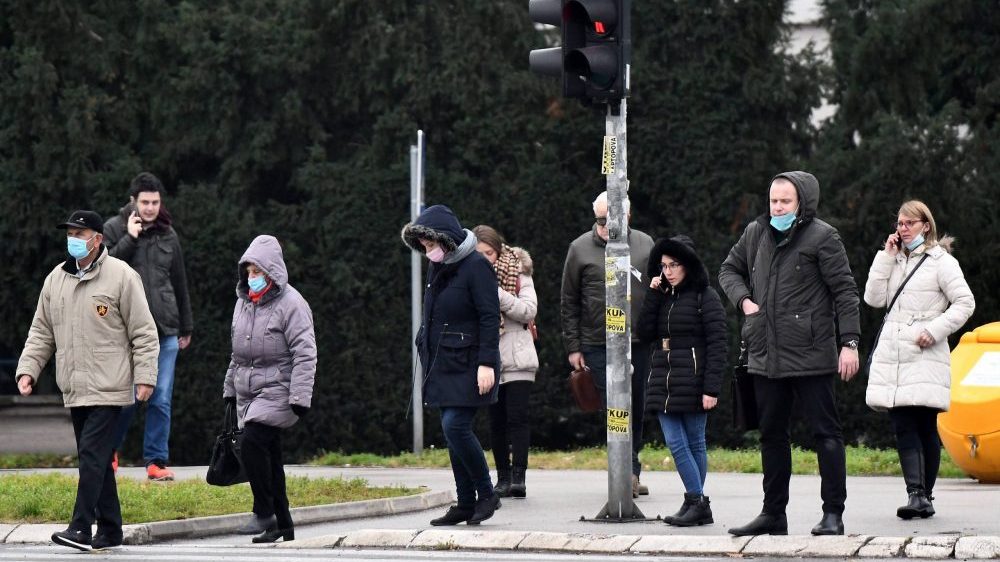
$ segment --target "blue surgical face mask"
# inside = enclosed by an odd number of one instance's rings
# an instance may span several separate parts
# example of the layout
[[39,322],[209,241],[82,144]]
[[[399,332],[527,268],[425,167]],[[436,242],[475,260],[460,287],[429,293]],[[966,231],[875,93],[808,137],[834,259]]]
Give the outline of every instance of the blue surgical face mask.
[[87,247],[87,245],[92,238],[85,240],[72,237],[67,237],[67,251],[72,257],[78,260],[85,258],[90,252]]
[[926,241],[922,233],[916,236],[906,245],[908,250],[912,251],[916,249]]
[[257,277],[248,277],[248,285],[251,291],[255,293],[259,293],[267,286],[267,282],[266,278],[262,275]]
[[786,232],[792,227],[796,219],[796,212],[794,211],[778,216],[772,216],[770,219],[770,224],[776,229],[781,232]]

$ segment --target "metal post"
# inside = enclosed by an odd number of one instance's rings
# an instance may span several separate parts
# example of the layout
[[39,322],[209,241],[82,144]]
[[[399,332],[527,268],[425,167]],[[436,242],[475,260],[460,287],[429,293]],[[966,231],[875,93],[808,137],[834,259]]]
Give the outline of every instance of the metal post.
[[628,191],[626,147],[626,101],[622,98],[619,108],[607,107],[603,171],[607,176],[609,238],[605,250],[606,278],[607,422],[608,502],[597,516],[597,520],[620,521],[645,519],[633,500],[631,483],[632,441],[631,354],[631,303],[630,285],[631,265],[628,241]]
[[[417,144],[410,147],[411,192],[410,205],[411,223],[417,219],[424,206],[424,134],[422,130],[417,130]],[[413,452],[418,455],[423,453],[423,413],[422,390],[422,369],[415,343],[411,343],[412,357],[412,393],[413,415]],[[415,342],[416,337],[422,322],[422,265],[420,255],[414,251],[411,255],[411,327],[412,333],[411,342]]]

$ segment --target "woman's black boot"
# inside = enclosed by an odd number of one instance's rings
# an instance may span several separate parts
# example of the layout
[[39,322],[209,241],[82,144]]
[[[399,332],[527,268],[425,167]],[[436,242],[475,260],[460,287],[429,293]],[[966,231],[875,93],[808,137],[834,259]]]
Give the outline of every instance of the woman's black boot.
[[526,497],[526,482],[525,484],[526,470],[524,467],[513,467],[511,474],[511,484],[509,490],[511,496],[517,498],[522,498]]
[[689,504],[688,509],[679,517],[673,518],[669,524],[674,526],[685,527],[702,525],[714,523],[713,515],[710,506],[710,502],[708,497],[700,494],[691,494],[685,493],[685,502]]

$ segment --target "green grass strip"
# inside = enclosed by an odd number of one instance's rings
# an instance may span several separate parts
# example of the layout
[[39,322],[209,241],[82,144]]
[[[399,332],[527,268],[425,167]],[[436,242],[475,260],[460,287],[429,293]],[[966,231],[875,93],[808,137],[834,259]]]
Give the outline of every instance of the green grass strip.
[[[394,456],[381,456],[367,453],[359,454],[326,453],[313,460],[311,464],[327,466],[404,468],[408,467],[439,468],[450,467],[447,451],[440,449],[428,449],[420,456],[407,452]],[[572,470],[576,469],[603,470],[607,468],[606,449],[593,447],[567,451],[532,451],[529,457],[529,464],[532,469]],[[884,450],[861,447],[847,447],[847,471],[850,476],[894,476],[901,475],[897,454],[894,450]],[[710,449],[708,467],[711,472],[750,473],[761,473],[760,451],[747,449],[738,450],[719,449]],[[675,467],[668,449],[647,447],[639,454],[644,470],[673,471]],[[818,474],[818,464],[815,452],[795,447],[792,452],[793,474]],[[960,478],[966,476],[949,457],[946,451],[942,450],[940,478]],[[486,457],[493,467],[492,454],[487,450]]]
[[[210,486],[199,480],[186,480],[171,482],[140,481],[120,476],[117,481],[124,522],[128,524],[248,512],[252,509],[252,492],[247,484],[224,487]],[[29,475],[12,475],[0,477],[0,522],[13,523],[67,522],[71,519],[78,478],[62,474],[50,473]],[[286,479],[290,506],[297,507],[393,497],[415,494],[422,490],[399,487],[369,487],[364,479],[323,479],[291,476]]]

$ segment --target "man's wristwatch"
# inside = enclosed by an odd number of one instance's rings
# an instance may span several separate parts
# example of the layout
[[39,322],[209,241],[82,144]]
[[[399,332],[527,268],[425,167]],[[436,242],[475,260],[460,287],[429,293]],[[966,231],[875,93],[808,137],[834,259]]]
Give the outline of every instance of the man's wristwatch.
[[857,350],[859,345],[859,341],[856,339],[846,340],[842,345],[842,347],[845,347],[856,351]]

